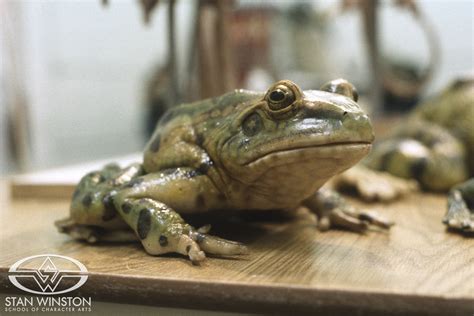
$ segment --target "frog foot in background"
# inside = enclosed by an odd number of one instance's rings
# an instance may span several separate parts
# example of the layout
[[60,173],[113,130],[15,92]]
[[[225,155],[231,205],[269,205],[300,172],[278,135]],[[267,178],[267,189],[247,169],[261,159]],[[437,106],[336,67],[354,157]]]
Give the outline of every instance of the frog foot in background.
[[304,205],[313,213],[318,217],[318,229],[322,231],[326,231],[333,227],[347,229],[358,232],[364,232],[370,229],[388,229],[395,224],[394,223],[376,214],[366,212],[362,212],[358,210],[345,201],[345,200],[341,195],[334,191],[326,189],[320,189],[318,192],[304,202]]
[[446,214],[443,219],[443,223],[449,228],[462,233],[474,233],[474,178],[473,178],[457,186],[450,191],[448,198],[448,209]]
[[397,177],[386,172],[373,170],[362,165],[358,165],[338,175],[331,181],[332,186],[337,190],[342,192],[347,191],[354,192],[365,201],[389,201],[394,200],[410,192],[418,190],[418,185],[416,181]]

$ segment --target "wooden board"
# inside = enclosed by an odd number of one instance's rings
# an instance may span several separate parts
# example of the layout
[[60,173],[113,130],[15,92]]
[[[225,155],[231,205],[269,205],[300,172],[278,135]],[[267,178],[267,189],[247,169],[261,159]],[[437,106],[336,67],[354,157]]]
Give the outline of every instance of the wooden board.
[[90,272],[89,281],[76,292],[96,300],[187,308],[196,308],[233,311],[286,312],[326,312],[346,314],[366,313],[405,314],[473,315],[474,311],[474,240],[446,232],[440,221],[446,202],[445,197],[425,194],[412,194],[402,201],[388,205],[369,205],[364,208],[379,210],[396,221],[397,225],[388,233],[371,232],[364,235],[340,231],[316,232],[314,218],[302,209],[293,219],[264,218],[249,220],[230,220],[213,223],[213,232],[220,236],[245,242],[252,252],[243,258],[209,258],[199,266],[193,266],[188,260],[176,255],[153,257],[146,254],[139,244],[104,244],[92,246],[73,241],[67,236],[57,233],[53,225],[54,221],[67,215],[68,201],[2,200],[0,214],[1,249],[0,254],[0,289],[7,293],[19,293],[9,282],[7,276],[10,265],[24,257],[46,253],[65,255],[75,258],[84,264]]

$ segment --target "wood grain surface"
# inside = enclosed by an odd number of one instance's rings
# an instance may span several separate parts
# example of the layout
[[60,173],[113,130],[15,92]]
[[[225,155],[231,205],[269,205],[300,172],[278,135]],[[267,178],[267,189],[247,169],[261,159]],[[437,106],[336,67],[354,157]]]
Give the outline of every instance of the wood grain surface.
[[0,223],[1,245],[0,257],[1,291],[5,293],[20,293],[8,282],[8,268],[16,261],[27,256],[48,253],[70,256],[82,262],[90,272],[89,280],[76,294],[90,296],[95,300],[189,308],[252,312],[302,313],[327,312],[338,314],[407,314],[474,315],[474,240],[446,232],[440,221],[447,201],[443,195],[414,193],[397,203],[364,205],[356,202],[359,206],[372,210],[377,210],[396,221],[397,225],[388,233],[370,232],[364,235],[340,231],[318,232],[315,228],[315,220],[304,208],[290,218],[276,214],[256,216],[192,219],[197,224],[210,221],[213,226],[212,233],[227,238],[244,242],[250,247],[251,254],[238,258],[209,258],[199,266],[194,266],[183,257],[176,255],[153,257],[146,254],[139,244],[103,244],[91,246],[71,240],[68,236],[57,233],[53,225],[54,221],[67,215],[68,201],[24,200],[11,201],[2,194]]

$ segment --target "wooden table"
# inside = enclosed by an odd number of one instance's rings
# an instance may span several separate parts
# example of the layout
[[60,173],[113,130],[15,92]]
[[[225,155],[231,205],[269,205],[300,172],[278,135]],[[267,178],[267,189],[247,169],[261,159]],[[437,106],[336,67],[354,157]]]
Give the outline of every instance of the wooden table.
[[75,294],[89,296],[94,300],[189,308],[251,312],[326,312],[355,315],[358,311],[367,314],[405,314],[474,315],[474,240],[447,232],[440,222],[446,202],[445,196],[415,193],[396,203],[385,205],[359,205],[368,209],[379,210],[396,221],[397,225],[388,233],[373,232],[363,235],[341,231],[319,232],[315,229],[315,220],[303,209],[292,219],[257,218],[242,220],[228,220],[213,224],[213,233],[226,238],[243,241],[250,247],[251,253],[243,258],[209,258],[199,266],[194,266],[186,259],[177,255],[154,257],[147,255],[139,244],[104,244],[92,246],[73,241],[68,236],[57,233],[53,225],[54,221],[67,215],[68,200],[10,200],[4,187],[2,191],[0,218],[1,245],[0,258],[1,290],[5,293],[20,293],[8,282],[8,268],[16,261],[27,256],[48,253],[70,256],[82,262],[90,272],[89,280]]

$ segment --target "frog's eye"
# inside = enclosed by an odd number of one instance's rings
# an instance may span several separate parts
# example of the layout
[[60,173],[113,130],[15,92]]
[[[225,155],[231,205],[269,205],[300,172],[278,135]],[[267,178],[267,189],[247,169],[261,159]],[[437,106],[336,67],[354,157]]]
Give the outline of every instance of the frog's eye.
[[279,85],[269,91],[266,98],[269,106],[271,110],[276,110],[274,111],[280,110],[287,107],[292,104],[295,100],[295,95],[293,91],[287,87],[283,85]]
[[320,90],[329,92],[343,95],[354,100],[356,103],[358,99],[358,94],[357,90],[351,83],[344,79],[337,79],[326,83],[320,88]]

